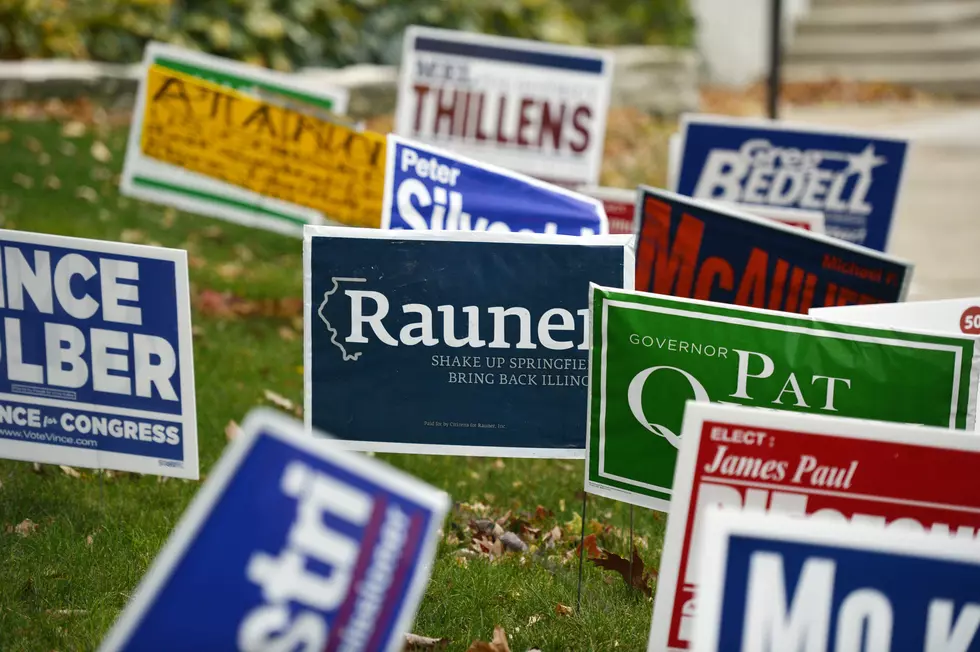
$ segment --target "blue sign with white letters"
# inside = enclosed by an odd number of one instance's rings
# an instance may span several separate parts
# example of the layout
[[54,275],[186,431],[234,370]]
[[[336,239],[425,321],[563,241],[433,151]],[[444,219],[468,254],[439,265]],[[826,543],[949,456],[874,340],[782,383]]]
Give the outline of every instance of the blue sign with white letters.
[[306,322],[306,424],[331,433],[353,449],[391,452],[581,458],[584,454],[588,366],[588,301],[590,281],[632,288],[634,269],[630,236],[567,237],[524,234],[423,233],[307,226],[304,237]]
[[187,264],[185,251],[3,230],[0,234],[0,301],[2,356],[0,379],[0,457],[39,462],[112,469],[196,479],[198,475],[196,423]]
[[781,207],[817,210],[825,214],[827,234],[880,251],[886,250],[901,183],[907,148],[905,140],[756,120],[687,114],[682,118],[681,133],[682,142],[676,192],[696,198]]
[[103,652],[121,651],[228,650],[255,652],[266,650],[311,650],[335,652],[400,651],[423,592],[435,550],[437,532],[449,507],[449,496],[383,463],[340,450],[332,440],[307,435],[301,423],[265,408],[249,413],[242,428],[194,500],[101,648]]
[[888,650],[892,652],[933,652],[952,650],[968,652],[980,650],[980,562],[974,540],[945,533],[884,529],[812,517],[803,521],[792,517],[717,511],[707,519],[693,648],[694,652],[778,652],[790,650]]
[[442,231],[518,232],[574,235],[608,234],[608,221],[601,201],[520,174],[478,162],[389,134],[381,228]]

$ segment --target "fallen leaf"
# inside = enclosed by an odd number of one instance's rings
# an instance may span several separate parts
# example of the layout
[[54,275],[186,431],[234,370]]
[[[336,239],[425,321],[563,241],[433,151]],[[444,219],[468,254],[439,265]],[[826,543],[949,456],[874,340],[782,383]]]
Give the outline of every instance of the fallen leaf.
[[278,334],[280,338],[284,341],[289,342],[296,340],[297,336],[296,332],[287,326],[283,326],[278,329]]
[[61,187],[61,182],[58,176],[50,175],[44,179],[44,186],[47,188],[56,190]]
[[244,267],[237,262],[228,262],[217,266],[216,270],[219,276],[220,276],[225,280],[235,280],[243,273]]
[[546,532],[542,539],[547,548],[552,548],[562,537],[562,529],[556,524],[550,531]]
[[141,230],[135,229],[124,229],[120,234],[120,239],[122,242],[133,243],[141,243],[145,242],[146,238],[145,234]]
[[560,616],[565,616],[572,615],[573,611],[572,607],[565,605],[561,603],[557,603],[555,609],[556,614]]
[[530,615],[527,626],[529,627],[542,620],[543,616],[535,614],[531,616]]
[[640,590],[648,597],[652,597],[651,581],[656,575],[656,571],[647,571],[642,560],[634,547],[632,564],[626,559],[608,551],[603,551],[604,556],[590,559],[594,564],[602,568],[619,573],[628,584]]
[[26,538],[32,534],[38,529],[38,525],[29,519],[26,519],[13,528],[14,532],[22,537]]
[[522,485],[523,487],[523,482],[519,480],[512,482],[512,487],[516,489],[521,487]]
[[587,535],[579,546],[576,546],[576,553],[578,553],[580,548],[584,545],[584,549],[587,557],[590,559],[598,558],[602,556],[604,552],[598,545],[596,539],[596,535],[592,534],[593,535]]
[[451,641],[447,638],[436,638],[421,636],[416,634],[408,633],[405,636],[405,644],[403,648],[403,652],[413,652],[417,650],[441,650],[446,648]]
[[32,188],[34,184],[34,179],[31,177],[22,173],[17,173],[13,175],[12,182],[26,189]]
[[473,642],[466,652],[510,652],[510,648],[507,639],[507,634],[503,627],[499,626],[495,627],[492,639],[490,643],[477,640]]
[[108,163],[112,158],[112,154],[108,147],[102,141],[94,141],[90,149],[90,155],[96,160],[102,163]]
[[229,318],[234,317],[259,317],[292,318],[298,315],[302,316],[303,304],[302,298],[289,297],[277,299],[250,300],[239,297],[229,292],[220,292],[210,289],[204,289],[192,296],[195,310],[209,316]]
[[96,203],[99,198],[96,190],[87,186],[81,186],[76,189],[75,196],[91,203]]
[[506,464],[505,463],[502,459],[499,458],[494,461],[493,466],[494,468],[498,470],[502,470],[506,468]]
[[87,535],[86,540],[86,545],[88,546],[92,546],[94,542],[94,536],[90,534],[91,535]]
[[525,552],[528,548],[526,543],[520,539],[518,535],[512,532],[505,532],[499,536],[499,539],[507,550],[518,552]]
[[58,466],[64,474],[70,477],[78,479],[82,477],[81,473],[75,469],[69,466],[63,465]]
[[65,124],[62,128],[61,133],[63,137],[70,138],[78,138],[82,136],[86,133],[87,129],[85,124],[79,121],[72,121]]
[[231,441],[235,439],[240,435],[242,431],[239,425],[234,420],[230,420],[226,425],[224,430],[227,441]]
[[24,143],[28,150],[35,154],[39,153],[43,150],[43,146],[41,142],[36,138],[31,136],[26,136],[24,139]]
[[77,151],[76,146],[72,143],[68,141],[63,141],[59,147],[59,150],[61,154],[67,157],[71,157],[75,155]]
[[51,156],[46,152],[39,152],[37,160],[38,164],[42,166],[46,166],[50,164],[51,160]]
[[264,398],[278,407],[288,411],[295,411],[296,407],[294,403],[290,400],[277,393],[267,389],[263,390]]
[[212,225],[202,230],[203,236],[210,239],[217,239],[223,237],[223,230],[218,226]]
[[164,212],[162,220],[162,224],[165,229],[171,229],[177,217],[177,210],[169,206]]

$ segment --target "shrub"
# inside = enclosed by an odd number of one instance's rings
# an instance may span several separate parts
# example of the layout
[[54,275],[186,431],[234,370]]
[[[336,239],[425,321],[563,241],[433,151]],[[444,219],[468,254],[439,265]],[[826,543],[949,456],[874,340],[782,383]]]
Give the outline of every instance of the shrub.
[[397,63],[400,53],[401,35],[407,25],[420,24],[563,43],[603,45],[655,43],[689,45],[693,23],[684,0],[415,0],[0,0],[0,59],[68,58],[130,63],[139,60],[146,40],[163,40],[284,70],[308,65],[341,66],[356,63]]

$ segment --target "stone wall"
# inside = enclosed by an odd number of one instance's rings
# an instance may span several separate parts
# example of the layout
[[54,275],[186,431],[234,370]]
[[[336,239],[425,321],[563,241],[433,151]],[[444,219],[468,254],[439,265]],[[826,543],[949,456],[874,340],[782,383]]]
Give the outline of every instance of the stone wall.
[[[694,51],[664,47],[628,46],[613,49],[616,57],[612,99],[612,106],[632,106],[653,114],[675,116],[683,112],[697,110],[700,60]],[[115,108],[124,109],[132,106],[140,72],[140,66],[54,60],[0,62],[0,101],[57,98],[65,99],[83,96],[96,98]],[[396,100],[398,70],[394,66],[356,65],[341,69],[304,69],[297,74],[311,84],[323,83],[347,88],[350,94],[348,114],[357,119],[393,112]]]

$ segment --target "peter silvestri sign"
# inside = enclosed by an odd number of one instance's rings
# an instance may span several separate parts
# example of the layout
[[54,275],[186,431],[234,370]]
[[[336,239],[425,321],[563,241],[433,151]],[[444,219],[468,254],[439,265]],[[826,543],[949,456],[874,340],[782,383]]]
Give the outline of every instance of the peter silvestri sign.
[[586,488],[589,492],[665,511],[672,495],[672,484],[685,400],[697,400],[971,430],[975,424],[978,357],[973,338],[831,324],[798,316],[593,286]]

